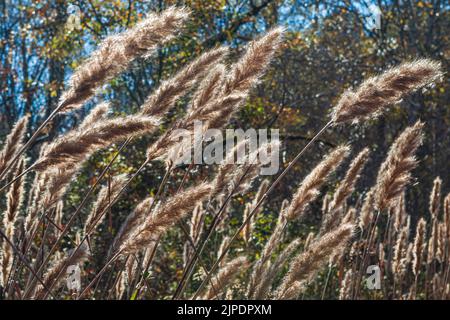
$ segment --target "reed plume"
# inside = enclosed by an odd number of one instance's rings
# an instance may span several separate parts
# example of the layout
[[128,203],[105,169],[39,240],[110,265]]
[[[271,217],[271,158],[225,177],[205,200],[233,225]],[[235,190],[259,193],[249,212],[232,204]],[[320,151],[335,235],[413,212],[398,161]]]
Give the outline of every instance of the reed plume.
[[225,158],[219,167],[213,183],[214,185],[212,195],[214,196],[227,190],[233,174],[235,170],[236,166],[235,162],[236,162],[239,155],[245,152],[246,145],[248,142],[247,140],[243,140],[235,145],[232,150],[226,154]]
[[[248,218],[249,213],[253,211],[258,203],[263,197],[263,196],[269,187],[269,180],[265,179],[260,185],[258,189],[254,198],[251,203],[247,203],[244,212],[243,219],[244,221]],[[250,240],[254,227],[256,221],[256,217],[262,212],[262,206],[259,206],[254,213],[250,219],[250,222],[245,225],[243,232],[245,242],[248,244]]]
[[225,84],[224,90],[224,94],[228,94],[236,90],[241,91],[249,90],[262,75],[272,59],[275,53],[280,46],[284,29],[280,27],[278,27],[269,31],[262,37],[250,43],[246,52],[242,58],[232,68]]
[[189,231],[190,236],[194,242],[195,244],[199,239],[202,231],[205,215],[206,213],[203,208],[203,205],[200,203],[194,208],[190,224],[190,233]]
[[231,283],[236,276],[245,269],[248,264],[246,257],[240,256],[230,261],[220,268],[216,276],[211,279],[210,285],[206,288],[206,292],[203,299],[208,300],[214,299],[220,296]]
[[305,290],[307,283],[306,281],[295,281],[290,284],[290,286],[284,292],[282,296],[279,296],[275,299],[280,300],[293,300],[297,299],[297,298],[301,292]]
[[[450,242],[450,193],[445,197],[444,202],[443,210],[444,212],[444,217],[443,221],[447,232],[447,237],[449,240],[449,244]],[[449,251],[450,249],[450,244],[449,246]]]
[[32,230],[36,223],[36,218],[39,212],[42,207],[43,200],[47,195],[48,181],[49,183],[50,175],[46,172],[40,173],[36,172],[33,189],[32,190],[33,194],[30,199],[28,208],[25,219],[24,228],[26,233],[30,234]]
[[436,177],[433,183],[433,187],[430,196],[429,210],[431,215],[433,219],[436,219],[438,215],[440,206],[441,196],[441,187],[442,181],[440,177]]
[[[7,195],[6,210],[3,214],[3,225],[5,229],[5,235],[12,241],[14,241],[17,220],[23,203],[24,193],[24,177],[17,180],[11,185]],[[13,251],[9,244],[4,241],[2,244],[2,251],[0,251],[0,284],[6,285],[7,280],[13,264]],[[24,170],[25,164],[25,159],[22,157],[17,166],[17,168],[14,173],[16,177],[18,175]]]
[[150,210],[154,202],[154,197],[148,197],[140,202],[132,212],[127,216],[125,220],[122,224],[114,239],[112,247],[111,253],[118,249],[118,248],[126,239],[130,237],[131,233],[139,227],[151,213]]
[[189,113],[204,107],[211,101],[212,101],[223,93],[223,85],[225,81],[226,77],[227,67],[223,64],[218,64],[209,71],[208,75],[203,79],[195,93],[192,99],[192,102],[189,107],[188,112]]
[[406,253],[407,247],[407,241],[409,229],[408,231],[407,228],[402,228],[402,229],[398,235],[394,249],[394,254],[392,260],[392,270],[391,270],[394,275],[397,275],[401,273],[402,260]]
[[328,262],[332,254],[338,250],[346,246],[352,235],[353,231],[354,225],[350,224],[343,224],[334,230],[324,235],[309,247],[309,249],[297,256],[291,264],[288,272],[276,292],[277,299],[285,299],[292,296],[291,290],[288,288],[296,287],[297,293],[305,287],[298,284],[301,283],[306,282],[314,276],[326,262]]
[[16,156],[18,152],[22,147],[26,132],[29,116],[25,116],[18,120],[14,126],[11,131],[6,138],[4,143],[3,148],[0,153],[0,174],[2,174],[5,169],[11,164],[11,162]]
[[97,199],[93,206],[93,207],[88,216],[84,225],[83,232],[84,235],[88,235],[92,233],[95,228],[100,225],[105,216],[105,209],[111,206],[111,201],[114,201],[119,193],[125,185],[128,180],[128,175],[124,174],[117,176],[113,178],[111,182],[106,185],[102,187],[98,194]]
[[249,283],[248,296],[252,297],[257,293],[254,291],[258,289],[258,285],[263,279],[263,275],[268,269],[267,263],[269,262],[272,255],[282,240],[286,225],[287,221],[286,220],[282,220],[277,223],[271,235],[267,241],[260,255],[260,258],[256,261],[251,274]]
[[212,189],[210,182],[201,184],[190,188],[183,192],[177,194],[167,201],[159,206],[157,211],[150,217],[145,220],[143,224],[138,226],[124,241],[119,247],[119,252],[126,254],[130,254],[138,251],[149,244],[162,234],[177,221],[193,210],[196,206],[208,196]]
[[439,222],[437,219],[433,219],[431,223],[431,232],[430,237],[428,242],[427,259],[427,263],[430,264],[437,258],[436,253],[438,248],[439,228]]
[[405,192],[403,192],[401,196],[399,198],[396,207],[393,209],[394,213],[394,220],[393,225],[394,229],[396,232],[400,231],[403,224],[404,224],[404,220],[407,215],[406,211],[405,202]]
[[445,226],[441,221],[438,225],[438,232],[436,254],[436,258],[439,263],[443,263],[445,258],[446,248],[445,249],[448,239],[447,241],[446,234]]
[[273,262],[269,266],[265,267],[259,279],[256,279],[256,287],[250,298],[259,300],[259,299],[266,299],[270,292],[271,288],[276,276],[281,272],[283,267],[289,260],[296,250],[300,247],[301,239],[297,238],[286,246],[279,254]]
[[[231,239],[229,236],[225,236],[222,240],[220,245],[217,251],[217,258],[221,257],[225,250],[229,245],[231,241]],[[228,251],[222,260],[220,266],[222,266],[227,262],[228,256]]]
[[304,244],[303,250],[306,251],[310,246],[313,242],[316,237],[315,233],[314,232],[310,232],[306,238]]
[[[54,290],[59,288],[63,282],[64,268],[67,268],[68,266],[77,265],[83,263],[88,257],[88,249],[87,245],[83,244],[80,248],[73,253],[74,254],[69,253],[62,259],[56,261],[55,263],[48,271],[45,275],[43,281],[47,288],[53,287]],[[37,290],[32,299],[42,299],[46,292],[44,288],[41,285]]]
[[[208,122],[212,119],[216,119],[215,114],[220,111],[210,111],[200,113],[194,112],[187,115],[187,117],[179,121],[168,130],[154,143],[150,145],[146,152],[148,161],[159,158],[166,154],[170,149],[180,143],[179,141],[180,137],[176,129],[192,130],[195,120]],[[215,110],[220,110],[223,108],[227,109],[230,105],[234,107],[242,101],[246,97],[242,94],[234,94],[219,98],[211,102],[211,104]],[[200,110],[208,110],[206,107]],[[211,128],[221,128],[216,126]],[[192,131],[190,135],[194,135]],[[208,125],[204,130],[209,127]]]
[[406,128],[394,142],[390,149],[386,159],[381,166],[378,173],[376,185],[374,193],[375,203],[375,208],[381,211],[393,205],[411,179],[410,171],[416,167],[417,163],[414,155],[417,149],[422,143],[422,131],[424,124],[418,120],[413,126]]
[[104,119],[105,119],[110,108],[110,104],[107,102],[101,102],[95,106],[83,120],[77,129],[77,130],[81,131],[85,130],[99,122]]
[[353,276],[353,272],[352,269],[350,269],[346,271],[342,282],[341,281],[341,286],[339,294],[339,298],[340,300],[344,300],[351,299],[352,281]]
[[345,224],[346,223],[352,223],[352,224],[356,222],[356,215],[357,213],[355,208],[351,207],[350,207],[345,215],[342,219],[341,223]]
[[344,178],[337,189],[333,196],[332,200],[328,207],[328,211],[332,211],[336,210],[342,206],[344,202],[350,195],[354,190],[355,184],[359,178],[361,172],[368,159],[369,155],[369,148],[364,148],[356,157],[351,163],[347,172]]
[[373,218],[374,202],[374,191],[372,188],[365,196],[365,198],[363,204],[361,208],[359,220],[359,227],[363,230],[367,229],[369,225]]
[[228,47],[219,47],[206,52],[186,66],[173,77],[163,82],[153,94],[149,96],[140,109],[143,115],[159,117],[163,115],[173,106],[176,101],[194,85],[196,81],[204,75],[212,65],[219,63],[228,53]]
[[175,33],[179,31],[190,13],[184,8],[171,7],[159,14],[149,14],[148,17],[137,24],[132,28],[122,33],[110,36],[103,40],[98,49],[92,53],[89,59],[88,59],[75,70],[69,81],[69,87],[62,95],[60,100],[61,112],[67,112],[80,107],[83,103],[94,95],[95,91],[108,81],[114,78],[126,69],[132,61],[140,57],[148,57],[158,44],[165,43],[174,37]]
[[[224,84],[222,93],[217,100],[217,102],[205,107],[203,112],[208,114],[208,128],[221,128],[228,123],[230,119],[240,106],[248,94],[248,92],[256,83],[264,73],[277,50],[280,46],[284,29],[282,28],[274,28],[262,37],[253,41],[249,44],[245,54],[235,64],[231,66],[230,74],[226,79]],[[240,99],[235,98],[240,97]],[[227,101],[231,102],[225,103]]]
[[151,131],[157,126],[158,122],[154,119],[150,117],[140,116],[126,116],[126,117],[104,120],[81,132],[75,130],[57,139],[47,147],[44,153],[35,163],[32,167],[34,170],[43,171],[53,167],[62,168],[73,165],[82,163],[94,152],[111,144],[121,140]]
[[62,229],[62,224],[64,209],[64,202],[61,200],[57,202],[55,209],[55,217],[54,221],[57,228],[56,233],[57,236],[61,235],[60,234],[60,229]]
[[371,119],[377,118],[388,106],[398,102],[407,95],[419,89],[432,83],[442,76],[441,63],[427,59],[419,59],[411,62],[407,62],[386,71],[380,75],[367,79],[355,91],[349,90],[343,94],[332,112],[332,120],[335,124],[339,124],[351,121],[356,123]]
[[[197,245],[198,241],[200,240],[200,236],[202,232],[205,218],[206,212],[203,208],[203,206],[200,202],[194,209],[190,220],[189,227],[189,235],[195,245]],[[184,265],[186,265],[193,251],[191,243],[188,241],[186,241],[184,247],[183,253],[183,257]]]
[[344,178],[337,188],[332,200],[327,206],[327,213],[323,216],[323,220],[321,228],[322,233],[329,231],[331,228],[339,223],[338,218],[339,211],[343,206],[346,200],[351,194],[354,190],[355,185],[365,164],[368,161],[369,151],[367,147],[360,152],[352,162],[349,167]]
[[[275,28],[263,37],[254,41],[249,44],[247,51],[244,55],[232,68],[229,76],[223,85],[223,90],[213,99],[208,101],[204,101],[204,106],[195,105],[190,111],[187,116],[176,124],[147,149],[147,160],[149,161],[160,157],[168,152],[170,148],[177,143],[180,137],[173,137],[174,129],[182,129],[191,130],[195,120],[206,121],[206,128],[214,128],[218,129],[226,125],[233,114],[237,111],[244,100],[248,96],[248,91],[265,71],[280,43],[283,30],[282,28]],[[209,86],[201,86],[202,91],[204,89],[208,90]]]
[[247,155],[243,161],[245,163],[236,165],[234,172],[231,174],[231,178],[228,184],[228,188],[227,193],[233,194],[244,194],[251,186],[254,180],[257,176],[261,165],[259,158],[262,153],[268,150],[272,152],[279,147],[279,141],[272,141],[272,142],[263,144],[256,150]]
[[308,204],[315,200],[319,194],[319,189],[326,180],[329,175],[337,168],[349,152],[350,148],[347,146],[340,146],[327,155],[308,175],[303,181],[294,196],[286,213],[287,220],[292,220],[300,217],[304,212]]

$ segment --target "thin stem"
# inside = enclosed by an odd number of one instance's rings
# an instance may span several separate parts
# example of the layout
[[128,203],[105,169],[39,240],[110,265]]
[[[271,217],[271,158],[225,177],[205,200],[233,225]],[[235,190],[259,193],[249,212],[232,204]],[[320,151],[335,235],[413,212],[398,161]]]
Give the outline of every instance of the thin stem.
[[94,278],[78,296],[76,299],[77,300],[81,299],[87,292],[95,283],[103,274],[106,271],[107,267],[117,259],[120,257],[121,253],[119,250],[107,263],[106,263],[102,269],[98,272]]
[[30,271],[41,285],[42,285],[44,289],[48,290],[46,285],[45,284],[36,273],[30,265],[26,258],[25,258],[19,250],[4,233],[0,228],[0,234],[13,250],[14,252],[19,258],[22,262],[22,264],[26,266],[26,268],[30,270]]
[[85,195],[82,201],[71,216],[66,224],[64,228],[60,233],[57,239],[51,248],[47,256],[41,264],[39,268],[38,273],[42,271],[42,270],[49,261],[51,257],[56,251],[58,247],[59,243],[66,234],[74,222],[76,217],[81,211],[81,210],[86,203],[91,193],[94,191],[101,181],[101,180],[108,171],[121,152],[125,147],[131,140],[129,137],[122,145],[114,156],[108,164],[103,170],[100,175],[96,180],[94,184],[88,191]]
[[218,224],[218,222],[225,208],[227,207],[228,203],[240,184],[242,180],[248,172],[250,168],[248,168],[233,189],[229,194],[217,213],[215,215],[211,224],[211,225],[206,234],[205,239],[202,243],[200,249],[195,250],[194,255],[190,260],[187,265],[183,274],[182,278],[179,283],[175,293],[172,299],[178,299],[183,293],[185,289],[187,284],[187,280],[191,277],[193,271],[196,263],[203,251],[213,231]]
[[328,270],[326,279],[322,293],[321,298],[321,300],[325,300],[324,299],[326,292],[327,287],[329,282],[329,280],[331,276],[332,268],[332,264],[330,263],[328,267]]
[[235,234],[233,236],[221,255],[216,261],[208,274],[201,284],[194,296],[192,300],[195,300],[211,277],[212,273],[216,270],[220,263],[224,258],[231,247],[231,245],[233,242],[239,235],[250,221],[257,210],[268,196],[274,189],[282,179],[298,160],[304,153],[312,144],[325,130],[331,126],[333,122],[329,121],[308,143],[296,156],[282,172],[278,177],[271,185],[248,215],[246,219]]
[[4,186],[0,188],[0,193],[11,185],[22,177],[24,176],[32,170],[33,170],[34,165],[33,165],[28,168],[20,173],[19,175],[15,177],[5,185]]
[[[67,103],[63,101],[63,102],[59,104],[47,118],[38,128],[34,133],[31,138],[27,141],[10,162],[9,164],[0,175],[0,181],[2,181],[5,177],[6,173],[13,167],[15,163],[20,157],[31,145],[37,138],[40,133],[47,125],[56,115],[63,107],[67,106]],[[1,188],[0,191],[1,192],[5,188]],[[28,168],[27,170],[24,171],[28,171]]]
[[[114,198],[106,207],[98,217],[95,222],[99,221],[103,216],[118,199],[131,182],[142,170],[148,163],[149,162],[148,157],[142,164],[137,171],[133,174]],[[85,235],[78,246],[74,251],[71,256],[75,255],[81,247],[81,246],[86,240],[89,236],[93,229],[95,225],[93,222],[93,226],[88,230],[86,230],[86,234]],[[56,278],[56,280],[65,269],[66,265],[64,265],[61,269],[60,273]],[[50,287],[50,291],[55,283],[54,281]],[[47,296],[49,292],[47,292],[43,298],[44,300]],[[70,260],[69,258],[67,262]]]

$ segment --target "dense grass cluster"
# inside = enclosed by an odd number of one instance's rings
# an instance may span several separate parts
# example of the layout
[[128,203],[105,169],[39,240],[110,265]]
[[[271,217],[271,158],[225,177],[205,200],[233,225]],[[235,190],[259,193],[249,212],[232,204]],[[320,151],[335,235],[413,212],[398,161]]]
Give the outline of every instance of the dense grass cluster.
[[[130,30],[107,38],[85,63],[75,71],[57,107],[28,140],[25,135],[28,117],[21,118],[4,141],[0,159],[1,196],[6,197],[2,210],[0,262],[0,299],[142,299],[153,288],[151,279],[159,276],[153,265],[161,241],[169,230],[176,229],[186,241],[177,248],[183,255],[183,267],[177,271],[177,282],[171,297],[155,294],[158,298],[219,299],[298,299],[312,297],[336,296],[342,299],[446,299],[450,298],[450,195],[443,195],[440,178],[436,177],[430,197],[429,213],[423,214],[416,223],[406,211],[404,194],[418,160],[415,155],[422,144],[426,123],[418,121],[400,132],[381,165],[376,180],[370,190],[357,190],[356,185],[371,154],[371,149],[353,150],[350,145],[340,145],[324,157],[299,184],[292,196],[288,195],[279,211],[277,222],[262,250],[249,250],[258,216],[262,214],[265,202],[315,140],[326,130],[330,131],[339,125],[348,126],[381,116],[387,108],[413,92],[430,85],[442,77],[440,64],[427,59],[406,62],[364,81],[357,89],[345,91],[331,112],[331,119],[273,180],[258,178],[260,164],[251,160],[243,164],[225,163],[211,169],[211,178],[198,184],[188,180],[191,165],[174,194],[166,194],[165,187],[174,169],[174,158],[179,154],[175,129],[193,130],[195,120],[201,120],[208,128],[223,129],[242,106],[282,43],[283,28],[275,28],[250,43],[245,53],[235,63],[229,63],[227,47],[221,47],[205,52],[152,92],[137,114],[110,118],[108,102],[99,103],[77,127],[41,147],[39,157],[31,162],[26,155],[31,145],[58,113],[76,110],[85,104],[101,86],[125,70],[133,59],[150,55],[155,48],[173,38],[181,29],[189,14],[185,9],[171,8],[159,14],[152,14]],[[155,161],[165,161],[165,171],[156,194],[140,201],[115,232],[113,239],[103,239],[98,231],[108,212],[114,214],[114,206],[144,167]],[[191,98],[183,115],[179,115],[147,148],[146,158],[136,172],[104,179],[119,154],[139,136],[156,134],[177,101],[188,94]],[[76,208],[65,208],[63,199],[86,161],[96,152],[118,142],[120,149],[100,173]],[[333,192],[322,196],[322,223],[310,235],[287,241],[289,226],[303,221],[312,202],[320,200],[321,190],[344,164],[348,166]],[[249,194],[250,190],[256,190],[250,201],[242,206],[241,225],[235,230],[227,228],[227,213],[235,196]],[[368,290],[365,282],[367,267],[377,265],[381,272],[381,290]],[[66,285],[67,269],[78,265],[82,273],[81,288],[70,290]],[[93,264],[96,246],[107,247],[102,265]],[[275,146],[272,142],[260,146],[248,159]],[[349,203],[352,194],[359,194],[361,201]],[[241,146],[237,146],[226,155],[232,158]],[[211,244],[212,238],[221,240],[217,245]],[[89,211],[86,218],[80,213]]]

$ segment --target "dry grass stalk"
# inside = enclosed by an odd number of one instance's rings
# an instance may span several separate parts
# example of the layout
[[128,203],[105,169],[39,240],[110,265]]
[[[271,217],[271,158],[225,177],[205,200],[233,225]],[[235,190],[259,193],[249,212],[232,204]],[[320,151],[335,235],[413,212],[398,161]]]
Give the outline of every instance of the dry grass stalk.
[[437,247],[436,250],[436,258],[439,263],[443,263],[444,262],[446,249],[445,248],[447,242],[445,228],[444,224],[440,222],[438,225]]
[[239,152],[245,152],[245,148],[248,140],[244,140],[233,147],[233,149],[228,152],[224,160],[219,167],[216,175],[214,181],[214,187],[213,191],[212,196],[215,196],[226,191],[231,180],[231,177],[236,167],[235,160]]
[[246,257],[240,256],[230,261],[220,268],[216,276],[211,279],[211,284],[206,288],[206,292],[203,299],[208,300],[214,299],[219,297],[226,289],[230,285],[234,278],[238,276],[240,272],[242,272],[248,264]]
[[413,126],[406,128],[394,142],[390,149],[386,159],[380,167],[377,179],[374,196],[376,209],[381,211],[395,204],[396,200],[403,193],[404,189],[411,179],[410,171],[416,167],[417,163],[415,156],[416,149],[422,144],[422,131],[424,124],[418,120]]
[[[225,249],[226,248],[227,248],[231,241],[231,237],[227,236],[224,236],[222,240],[220,245],[217,251],[217,258],[219,258],[223,253]],[[225,265],[228,259],[228,251],[220,263],[220,267],[221,266]]]
[[360,212],[359,223],[359,227],[363,230],[367,229],[370,223],[373,219],[374,201],[374,192],[372,188],[366,195]]
[[258,285],[263,279],[263,275],[267,270],[268,266],[267,265],[272,255],[280,243],[281,243],[287,222],[285,218],[278,221],[273,231],[265,245],[260,255],[260,258],[256,262],[253,267],[249,283],[248,296],[251,297],[255,295],[255,291]]
[[315,233],[314,232],[310,232],[307,237],[305,241],[303,249],[304,251],[308,250],[310,246],[313,242],[316,237]]
[[[202,113],[194,112],[178,122],[163,134],[155,143],[151,144],[147,150],[147,157],[148,161],[156,159],[161,157],[171,150],[171,148],[178,144],[180,138],[176,129],[192,130],[195,120],[202,121],[216,119],[216,114],[220,111],[214,111],[215,109],[219,110],[231,108],[235,108],[246,96],[242,94],[233,94],[227,96],[218,98],[210,103],[214,108],[214,110],[208,110],[208,112]],[[202,111],[207,110],[207,108],[203,108]],[[222,128],[217,126],[216,126],[212,128]],[[204,130],[206,130],[207,126]]]
[[262,75],[280,46],[284,29],[280,27],[278,27],[269,31],[262,37],[250,43],[246,52],[242,58],[232,68],[229,76],[225,84],[224,90],[224,94],[229,94],[234,91],[248,91]]
[[444,202],[444,209],[443,207],[444,213],[444,225],[446,226],[447,232],[447,236],[450,243],[450,193],[445,197]]
[[97,199],[84,224],[83,234],[86,235],[91,234],[97,226],[101,223],[105,216],[104,212],[106,208],[111,205],[111,201],[113,201],[122,189],[128,180],[128,176],[125,174],[115,176],[112,181],[103,187],[101,189],[98,194]]
[[[219,63],[228,53],[228,48],[224,47],[220,47],[211,50],[203,54],[185,67],[173,77],[163,82],[153,94],[146,100],[142,106],[142,114],[151,116],[160,117],[164,115],[175,103],[178,99],[190,89],[194,85],[196,81],[204,75],[212,65]],[[209,87],[204,89],[210,90]],[[209,94],[205,92],[204,94]]]
[[307,285],[307,281],[294,281],[284,292],[282,296],[275,299],[280,300],[293,300],[297,299],[300,293],[304,291]]
[[139,203],[134,210],[130,213],[122,224],[117,234],[114,239],[112,247],[113,251],[117,250],[120,245],[128,238],[130,237],[131,233],[137,229],[145,220],[150,214],[150,210],[152,206],[154,201],[154,197],[148,197]]
[[172,7],[159,14],[149,14],[148,17],[137,24],[132,28],[122,33],[110,36],[103,40],[99,48],[93,52],[89,59],[79,66],[69,80],[69,87],[62,95],[59,102],[65,106],[59,111],[67,112],[80,107],[83,103],[94,95],[96,90],[108,81],[115,77],[125,70],[132,61],[140,57],[146,57],[150,55],[157,45],[169,41],[180,29],[187,18],[189,13],[186,9]]
[[211,70],[205,78],[201,82],[192,99],[192,103],[188,109],[188,113],[190,113],[201,108],[205,106],[223,93],[223,84],[226,78],[226,74],[227,70],[226,66],[222,64],[218,64],[213,68]]
[[394,213],[394,221],[393,225],[395,232],[399,232],[404,222],[405,217],[407,216],[405,204],[405,192],[403,192],[402,196],[400,196],[396,207],[393,209]]
[[[60,286],[64,278],[63,268],[74,265],[77,265],[82,263],[87,259],[88,255],[88,250],[87,245],[82,245],[79,250],[76,250],[74,255],[69,253],[62,259],[57,261],[49,270],[44,277],[44,283],[48,288],[52,287],[56,289]],[[38,287],[37,291],[32,299],[42,299],[46,291],[42,287]]]
[[416,233],[414,241],[412,269],[415,276],[419,276],[418,275],[420,271],[423,257],[425,252],[426,244],[426,221],[422,218],[421,218],[418,223],[416,229]]
[[436,219],[438,215],[440,207],[441,195],[441,188],[442,180],[438,177],[437,176],[433,183],[433,187],[430,196],[430,201],[429,208],[432,219]]
[[[204,106],[195,105],[184,119],[180,121],[148,148],[147,153],[147,157],[148,161],[158,158],[167,153],[174,144],[178,141],[179,137],[173,137],[173,130],[179,128],[190,130],[195,120],[206,121],[206,128],[222,128],[229,120],[233,114],[237,111],[244,100],[248,96],[248,91],[255,83],[263,73],[271,60],[280,43],[283,30],[280,28],[276,28],[261,38],[252,42],[249,46],[246,53],[232,68],[230,72],[230,76],[225,82],[223,91],[212,100],[204,101]],[[209,86],[203,86],[200,88],[209,90]]]
[[430,264],[437,258],[436,255],[438,248],[439,228],[439,222],[437,219],[433,219],[432,222],[431,234],[428,242],[427,259],[427,263]]
[[342,300],[346,300],[351,299],[352,283],[353,273],[352,269],[350,269],[346,271],[342,282],[341,281],[341,286],[339,294],[339,299]]
[[300,238],[298,238],[293,241],[281,251],[274,261],[264,269],[260,277],[257,282],[256,287],[252,294],[249,298],[258,300],[267,298],[271,290],[272,285],[275,280],[275,277],[281,272],[283,267],[289,260],[293,254],[300,246],[301,242],[302,242]]
[[[206,212],[203,208],[203,206],[200,202],[194,209],[190,220],[189,227],[189,235],[195,245],[197,245],[198,242],[203,229],[204,220]],[[183,260],[185,266],[190,258],[193,252],[192,244],[187,240],[184,245],[183,254]]]
[[405,228],[403,228],[398,235],[394,249],[394,253],[392,261],[392,273],[396,276],[401,273],[401,269],[402,261],[403,257],[406,255],[407,245],[408,232],[410,231]]
[[206,211],[204,210],[203,209],[203,205],[200,203],[194,208],[190,224],[190,233],[189,231],[190,236],[194,242],[195,243],[197,243],[200,237],[202,230]]
[[344,93],[333,110],[332,115],[332,121],[336,124],[352,121],[355,122],[360,122],[378,117],[383,112],[385,108],[400,101],[404,96],[432,83],[442,76],[441,66],[440,63],[426,59],[420,59],[412,62],[407,62],[386,71],[380,75],[367,79],[354,91],[349,90]]
[[360,152],[350,165],[348,170],[344,178],[337,188],[332,200],[327,206],[327,213],[323,216],[323,220],[321,228],[321,233],[327,232],[340,223],[338,217],[340,212],[344,205],[346,200],[351,194],[354,191],[355,185],[365,164],[368,161],[369,151],[367,147]]
[[[208,128],[222,128],[239,108],[250,90],[264,73],[275,53],[280,46],[284,30],[281,28],[274,28],[262,37],[253,41],[249,44],[246,52],[237,63],[232,66],[230,71],[230,75],[225,82],[221,98],[225,99],[230,96],[240,96],[243,98],[229,104],[220,103],[223,107],[215,108],[214,113],[208,123]],[[205,107],[206,111],[212,107]]]
[[[3,225],[5,229],[5,235],[12,241],[14,241],[17,220],[23,203],[24,193],[24,176],[14,182],[10,187],[7,195],[6,210],[3,214]],[[13,250],[5,240],[2,244],[2,249],[0,252],[0,284],[6,285],[13,263]],[[20,174],[24,170],[25,164],[25,159],[22,157],[18,164],[14,174],[16,176]]]
[[[269,186],[269,181],[264,179],[262,183],[261,183],[255,196],[251,203],[247,203],[245,207],[243,218],[244,222],[247,218],[249,213],[255,208],[257,203],[260,201],[264,194],[267,190]],[[246,224],[243,230],[243,238],[247,245],[250,241],[252,232],[253,232],[257,216],[261,213],[262,207],[260,206],[251,218],[249,223]]]
[[33,188],[33,195],[29,204],[25,219],[24,228],[26,233],[30,234],[34,227],[36,223],[36,218],[42,205],[44,199],[46,195],[46,190],[48,186],[48,182],[50,177],[48,173],[42,173],[36,172],[34,182],[35,184]]
[[355,208],[351,207],[347,210],[347,211],[346,215],[343,217],[341,223],[346,224],[346,223],[350,223],[354,224],[356,221],[356,216],[357,212]]
[[94,125],[98,122],[106,118],[108,112],[110,108],[110,104],[107,102],[101,102],[95,106],[83,120],[77,129],[80,131],[82,131]]
[[353,233],[354,224],[343,224],[334,230],[324,235],[311,245],[309,249],[298,256],[294,260],[291,264],[288,272],[276,292],[277,299],[285,299],[292,296],[291,289],[294,285],[299,288],[297,283],[307,281],[313,277],[323,265],[327,263],[332,255],[337,249],[341,249],[347,245]]
[[347,146],[340,146],[334,150],[323,159],[311,172],[303,181],[294,196],[289,207],[286,212],[286,216],[288,220],[293,220],[301,216],[309,203],[315,200],[319,194],[319,189],[326,180],[329,175],[337,168],[349,152],[350,148]]
[[92,153],[98,150],[118,141],[154,130],[158,123],[154,118],[142,116],[127,116],[108,120],[104,120],[81,132],[75,130],[59,138],[47,147],[42,157],[39,158],[32,167],[38,171],[42,171],[47,170],[52,167],[63,168],[83,163]]
[[2,174],[5,169],[9,166],[11,162],[17,154],[17,153],[22,147],[26,132],[29,116],[25,116],[18,120],[6,138],[4,142],[3,148],[0,153],[0,174]]
[[359,178],[361,172],[369,157],[369,148],[364,148],[356,157],[351,163],[347,172],[343,180],[339,185],[334,194],[331,202],[328,207],[328,211],[333,211],[341,208],[344,202],[351,194],[354,190],[356,182]]
[[146,219],[144,223],[136,228],[124,241],[119,247],[119,252],[126,254],[130,254],[139,251],[152,242],[156,240],[156,238],[162,234],[177,221],[182,218],[191,211],[202,201],[208,196],[212,189],[211,183],[202,183],[174,196],[169,200],[159,206],[157,211],[151,216]]
[[62,223],[63,216],[64,212],[64,202],[61,200],[57,202],[55,210],[55,217],[54,221],[57,227],[58,227],[57,230],[55,230],[57,237],[60,234],[59,229],[62,229],[63,224]]
[[262,145],[255,151],[247,155],[245,159],[243,164],[238,164],[235,168],[228,185],[228,189],[226,194],[245,194],[251,187],[253,182],[257,176],[260,168],[260,164],[258,161],[258,155],[267,150],[273,150],[273,146],[279,142],[270,142]]

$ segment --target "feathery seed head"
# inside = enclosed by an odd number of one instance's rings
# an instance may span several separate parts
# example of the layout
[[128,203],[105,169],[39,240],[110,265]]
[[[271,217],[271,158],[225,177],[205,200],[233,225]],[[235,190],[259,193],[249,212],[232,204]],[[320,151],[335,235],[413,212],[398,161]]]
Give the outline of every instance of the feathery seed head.
[[423,135],[422,131],[424,124],[418,120],[413,126],[406,128],[394,142],[389,151],[386,159],[380,167],[374,192],[375,208],[381,211],[393,205],[411,179],[410,171],[416,167],[417,163],[415,156],[416,149],[422,144]]
[[441,63],[427,59],[420,59],[412,62],[407,62],[386,71],[380,75],[365,80],[356,91],[348,90],[343,94],[332,112],[332,120],[335,124],[339,124],[350,121],[357,122],[361,122],[371,118],[375,118],[379,116],[387,106],[396,103],[408,94],[432,83],[442,76]]

